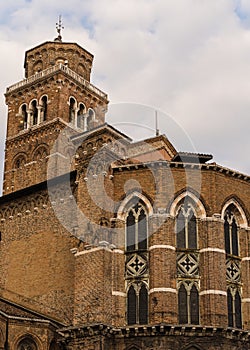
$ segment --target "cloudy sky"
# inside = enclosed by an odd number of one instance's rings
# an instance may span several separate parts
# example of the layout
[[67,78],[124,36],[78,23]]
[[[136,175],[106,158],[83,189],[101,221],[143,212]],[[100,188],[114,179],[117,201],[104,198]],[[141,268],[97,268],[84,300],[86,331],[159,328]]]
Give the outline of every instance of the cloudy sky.
[[129,132],[136,138],[140,138],[146,130],[149,135],[154,134],[154,111],[158,110],[160,131],[168,136],[178,150],[212,153],[217,163],[250,174],[250,163],[247,156],[250,146],[249,128],[250,124],[250,0],[70,0],[7,0],[0,2],[0,48],[1,52],[0,107],[1,128],[0,133],[0,171],[2,172],[6,118],[6,108],[3,95],[7,86],[24,78],[23,62],[25,51],[45,41],[52,40],[56,37],[55,24],[60,13],[64,22],[63,41],[76,42],[94,54],[95,58],[91,82],[109,94],[110,106],[108,121],[121,129],[130,124]]

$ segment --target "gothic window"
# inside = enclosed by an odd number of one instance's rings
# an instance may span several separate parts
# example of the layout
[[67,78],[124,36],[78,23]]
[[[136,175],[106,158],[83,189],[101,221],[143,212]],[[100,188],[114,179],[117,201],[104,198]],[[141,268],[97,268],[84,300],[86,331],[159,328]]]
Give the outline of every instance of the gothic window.
[[232,203],[225,212],[224,219],[224,237],[226,256],[226,278],[228,287],[227,292],[228,323],[228,327],[242,328],[242,317],[240,289],[241,287],[241,260],[239,256],[239,242],[238,225],[239,213],[236,207]]
[[226,212],[224,219],[224,227],[225,245],[225,249],[227,254],[231,254],[237,256],[239,255],[238,233],[238,228],[235,216],[231,210],[230,211],[230,207]]
[[75,117],[76,104],[76,100],[75,99],[71,97],[69,101],[69,122],[74,123]]
[[19,343],[17,347],[17,350],[37,350],[37,346],[33,339],[29,338],[31,337],[27,337],[23,339],[19,342]]
[[47,157],[48,153],[48,151],[46,147],[42,146],[41,146],[37,148],[34,153],[33,160],[37,160],[35,161],[39,160],[44,159]]
[[191,205],[192,204],[186,203],[184,203],[180,208],[178,212],[176,222],[177,248],[192,249],[197,249],[197,227],[196,218],[194,210]]
[[142,282],[135,285],[130,285],[127,295],[127,322],[129,325],[136,324],[147,324],[148,320],[148,291],[146,285]]
[[28,118],[27,107],[25,103],[23,106],[22,104],[21,111],[22,120],[21,118],[22,129],[24,129],[24,130],[28,128]]
[[25,156],[23,155],[19,155],[21,156],[18,156],[14,162],[14,169],[19,169],[23,167],[26,162]]
[[238,288],[234,286],[230,286],[227,291],[227,297],[228,317],[228,325],[229,327],[242,328],[242,322],[241,303],[241,297]]
[[126,256],[125,265],[125,277],[128,288],[127,297],[127,320],[128,324],[147,324],[148,320],[148,290],[147,286],[148,276],[148,220],[146,208],[140,200],[136,203],[133,203],[129,208],[126,215],[125,222],[126,230],[125,234],[126,238],[125,247]]
[[32,125],[37,125],[38,121],[38,116],[37,101],[35,100],[34,99],[31,103],[31,113],[32,121]]
[[197,283],[192,281],[182,281],[184,282],[180,282],[178,292],[178,305],[179,323],[182,324],[199,324],[199,295],[197,287]]
[[148,245],[148,240],[147,235],[148,237],[147,226],[147,218],[146,211],[144,207],[141,203],[137,203],[136,205],[131,208],[128,212],[126,220],[126,251],[146,250]]
[[179,324],[199,324],[199,258],[198,245],[197,222],[197,217],[194,208],[193,201],[187,196],[180,205],[176,217],[176,260],[177,274],[178,296],[178,306]]
[[41,122],[46,121],[47,119],[47,106],[48,100],[47,96],[43,96],[41,100]]

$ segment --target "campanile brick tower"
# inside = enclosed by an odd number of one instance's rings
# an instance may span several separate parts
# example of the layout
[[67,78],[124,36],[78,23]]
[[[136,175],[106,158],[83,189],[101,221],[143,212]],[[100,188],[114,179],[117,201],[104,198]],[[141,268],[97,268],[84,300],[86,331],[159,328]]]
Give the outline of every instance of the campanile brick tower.
[[46,180],[46,165],[53,145],[60,131],[68,123],[74,128],[86,131],[104,123],[104,116],[107,104],[107,95],[89,82],[90,78],[93,59],[93,55],[75,43],[66,43],[61,41],[60,34],[54,41],[46,42],[26,52],[24,64],[25,72],[25,79],[7,88],[6,95],[6,102],[8,106],[8,116],[5,163],[3,194],[6,194]]

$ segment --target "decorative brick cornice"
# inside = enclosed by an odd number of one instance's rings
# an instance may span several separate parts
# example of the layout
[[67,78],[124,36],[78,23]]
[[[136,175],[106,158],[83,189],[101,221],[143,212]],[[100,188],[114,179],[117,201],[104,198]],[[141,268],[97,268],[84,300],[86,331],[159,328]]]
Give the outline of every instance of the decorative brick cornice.
[[174,162],[170,162],[165,160],[162,160],[158,161],[154,161],[139,163],[134,163],[118,166],[114,166],[113,169],[114,172],[120,171],[128,171],[137,169],[162,167],[171,168],[191,169],[204,170],[208,170],[213,171],[234,177],[235,178],[240,179],[247,182],[250,182],[250,176],[241,173],[227,168],[219,165],[215,163],[207,164],[186,163]]
[[219,336],[225,338],[243,341],[249,341],[250,337],[250,332],[246,330],[242,330],[233,328],[227,328],[208,326],[196,326],[192,325],[188,326],[178,325],[160,324],[148,326],[139,325],[122,327],[118,328],[102,324],[91,324],[78,327],[69,327],[58,330],[58,332],[61,336],[61,341],[66,341],[68,342],[82,339],[94,336],[103,336],[116,338],[141,337],[148,336],[152,337],[167,336],[180,336],[203,337]]

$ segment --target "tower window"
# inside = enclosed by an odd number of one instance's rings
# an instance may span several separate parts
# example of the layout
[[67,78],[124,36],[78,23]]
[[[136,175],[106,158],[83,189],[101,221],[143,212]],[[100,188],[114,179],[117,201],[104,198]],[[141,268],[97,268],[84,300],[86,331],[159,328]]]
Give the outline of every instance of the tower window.
[[24,130],[28,128],[28,118],[27,107],[25,103],[23,106],[22,104],[21,110],[22,120],[21,118],[22,129],[24,129]]
[[93,127],[93,123],[95,119],[95,114],[94,109],[90,108],[88,110],[87,126],[87,130],[89,130]]
[[76,100],[75,99],[71,97],[69,103],[69,121],[70,123],[74,123],[75,119],[76,102]]
[[43,96],[41,100],[41,122],[46,121],[47,119],[47,106],[48,100],[47,96]]
[[37,101],[35,100],[34,99],[31,103],[31,109],[32,113],[31,111],[32,115],[31,113],[32,121],[32,125],[37,125],[38,121],[38,116]]
[[84,130],[85,132],[87,128],[86,125],[86,120],[85,120],[87,116],[86,115],[85,111],[86,111],[85,105],[82,103],[79,104],[79,109],[77,115],[77,127],[78,127]]

